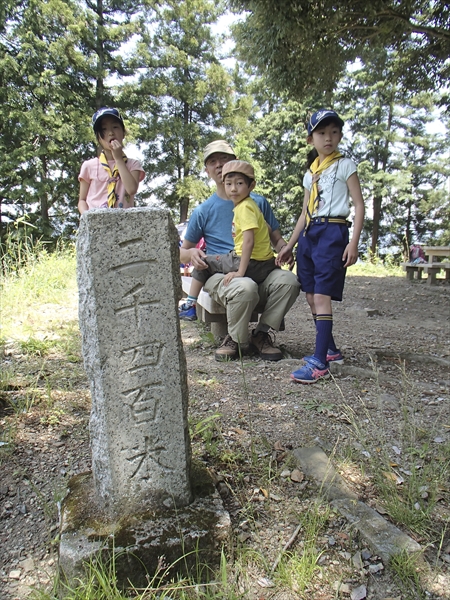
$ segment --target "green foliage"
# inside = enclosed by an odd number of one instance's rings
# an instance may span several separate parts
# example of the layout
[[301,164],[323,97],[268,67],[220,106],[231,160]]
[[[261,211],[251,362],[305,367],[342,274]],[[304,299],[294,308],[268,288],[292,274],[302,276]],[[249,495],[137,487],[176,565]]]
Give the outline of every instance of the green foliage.
[[428,594],[422,588],[420,575],[423,565],[422,556],[419,554],[415,555],[404,551],[394,556],[390,563],[390,566],[397,578],[401,583],[406,595],[404,596],[408,600],[425,600]]
[[404,277],[405,273],[400,265],[390,258],[390,254],[383,259],[378,256],[380,255],[371,255],[370,252],[366,255],[348,270],[347,276],[359,276],[382,277]]
[[318,561],[322,553],[317,547],[317,540],[327,523],[330,516],[330,509],[328,504],[324,504],[319,500],[310,505],[309,510],[301,515],[300,522],[304,544],[301,549],[291,553],[286,553],[283,557],[280,563],[277,574],[277,578],[283,582],[285,582],[298,593],[303,593],[309,586],[316,572],[319,568]]
[[83,13],[81,9],[74,1],[64,2],[60,0],[25,0],[7,13],[5,33],[0,39],[0,151],[3,158],[0,167],[0,201],[9,219],[16,220],[27,215],[31,223],[38,227],[40,235],[52,236],[55,229],[60,229],[63,218],[65,227],[71,225],[67,220],[73,212],[77,184],[75,174],[88,149],[83,119],[90,96],[90,79],[83,69],[85,62],[79,43],[79,20]]
[[[96,154],[89,119],[96,107],[113,102],[111,90],[105,84],[106,78],[117,73],[127,73],[127,61],[116,52],[137,31],[137,24],[130,19],[140,6],[129,3],[118,5],[115,0],[84,4],[76,0],[23,0],[18,4],[5,7],[5,29],[0,41],[0,150],[2,157],[0,168],[0,201],[3,217],[22,225],[24,216],[35,227],[38,235],[50,239],[61,232],[71,236],[78,223],[76,203],[78,195],[77,175],[82,161]],[[0,233],[3,240],[7,233],[3,224]]]
[[447,143],[443,134],[429,134],[427,127],[434,117],[433,110],[438,100],[437,94],[428,93],[412,93],[399,84],[395,75],[399,67],[400,59],[399,54],[380,50],[367,51],[359,67],[348,72],[340,84],[333,104],[346,121],[345,138],[343,145],[344,152],[357,162],[364,197],[371,208],[366,218],[363,240],[370,239],[370,252],[385,254],[387,247],[391,253],[395,247],[397,257],[408,257],[410,244],[420,242],[438,241],[446,229],[450,204],[445,187],[450,171],[446,154]]
[[262,114],[255,123],[255,157],[261,168],[262,178],[257,190],[268,198],[280,223],[281,230],[287,237],[294,228],[302,209],[304,193],[303,178],[306,168],[307,145],[304,125],[308,113],[306,104],[290,100],[280,101],[266,94],[264,101]]
[[[16,243],[10,239],[4,246],[3,274],[0,279],[1,293],[2,323],[3,335],[7,337],[29,339],[31,332],[40,324],[47,324],[51,319],[57,323],[54,314],[54,304],[63,303],[70,307],[76,301],[75,254],[73,245],[59,244],[55,252],[49,252],[41,241],[35,243],[27,238]],[[48,349],[53,342],[40,340],[39,347]],[[34,308],[36,302],[40,302],[42,306],[40,312],[36,314]],[[31,339],[35,339],[34,346],[36,350],[37,344],[35,335],[31,334]],[[47,305],[47,310],[42,309]]]
[[[306,148],[303,125],[310,110],[334,102],[342,109],[353,134],[345,149],[359,162],[365,193],[380,210],[367,219],[363,241],[382,251],[395,245],[404,254],[412,241],[450,243],[450,200],[443,184],[448,176],[448,137],[429,135],[426,122],[449,97],[434,92],[447,73],[449,7],[441,2],[395,3],[385,0],[375,2],[313,3],[303,1],[233,0],[232,5],[250,10],[237,27],[238,55],[246,62],[225,69],[220,44],[225,36],[213,34],[213,27],[224,12],[225,3],[200,0],[131,2],[63,0],[8,0],[0,6],[0,207],[0,239],[40,239],[54,243],[58,235],[72,236],[77,227],[78,172],[82,161],[96,154],[89,116],[101,105],[114,104],[125,111],[129,140],[141,146],[147,178],[136,201],[143,204],[155,199],[172,210],[177,219],[185,221],[193,207],[211,193],[202,173],[201,148],[214,138],[225,137],[232,141],[239,156],[255,163],[258,188],[272,202],[284,234],[289,234],[301,209]],[[358,56],[362,67],[348,74],[333,97],[333,91],[342,72]],[[255,78],[255,64],[263,77]],[[448,124],[448,115],[442,114],[442,122]]]
[[236,26],[240,57],[248,63],[256,66],[260,74],[267,75],[270,84],[277,91],[288,91],[293,98],[300,99],[313,88],[322,92],[328,100],[335,85],[348,63],[361,56],[368,46],[394,49],[399,52],[402,63],[396,74],[404,86],[418,90],[434,90],[437,83],[445,87],[450,73],[448,58],[450,51],[450,11],[448,3],[442,1],[426,2],[419,0],[399,3],[392,0],[377,0],[369,4],[362,0],[347,0],[338,3],[328,0],[313,3],[306,0],[280,0],[275,3],[270,0],[231,0],[231,5],[237,9],[248,11],[245,20]]
[[223,11],[222,5],[208,0],[184,0],[180,2],[170,0],[146,11],[146,27],[137,48],[136,61],[141,66],[138,84],[132,83],[125,85],[121,92],[121,97],[128,102],[130,109],[136,112],[140,125],[138,141],[144,145],[144,165],[150,187],[141,195],[144,199],[153,196],[179,213],[180,222],[187,219],[189,208],[209,195],[208,186],[198,178],[204,166],[199,159],[199,150],[210,141],[211,131],[225,125],[232,117],[232,83],[229,75],[219,62],[217,55],[217,42],[212,33],[211,26]]

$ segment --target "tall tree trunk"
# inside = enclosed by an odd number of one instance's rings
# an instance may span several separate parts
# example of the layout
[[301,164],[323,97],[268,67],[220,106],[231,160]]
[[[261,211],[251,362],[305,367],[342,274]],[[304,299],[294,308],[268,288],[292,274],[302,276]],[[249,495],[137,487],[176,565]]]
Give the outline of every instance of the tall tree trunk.
[[49,208],[47,187],[48,169],[47,161],[44,156],[41,161],[42,165],[42,182],[43,182],[41,195],[40,200],[40,210],[43,228],[44,232],[50,225],[49,220]]
[[375,256],[377,249],[378,240],[379,236],[379,228],[381,219],[382,209],[382,201],[383,199],[381,195],[376,195],[373,199],[373,223],[371,243],[371,256]]
[[[383,198],[381,194],[375,193],[373,200],[373,224],[371,244],[371,251],[373,257],[375,255],[378,244],[381,218],[382,218],[382,202]],[[389,110],[387,124],[386,128],[384,145],[381,149],[381,170],[385,172],[388,164],[389,150],[389,136],[392,127],[393,111],[394,104],[393,101],[393,93],[389,101]],[[378,166],[377,164],[375,172],[378,172]],[[383,100],[382,96],[379,100]]]
[[[186,136],[184,136],[182,147],[183,154],[182,159],[183,167],[183,171],[182,175],[183,179],[187,178],[190,174],[190,145]],[[190,198],[186,193],[180,200],[180,222],[184,222],[187,220]],[[190,107],[188,102],[183,102],[183,121],[186,128],[190,121]],[[185,76],[188,77],[188,73],[185,69]]]
[[407,261],[409,260],[409,249],[411,244],[412,234],[411,228],[412,224],[412,211],[413,203],[408,201],[408,208],[406,224],[405,231],[405,235],[402,241],[403,249],[404,260]]
[[97,0],[97,15],[98,17],[96,35],[97,70],[96,87],[96,105],[97,109],[102,107],[104,104],[104,51],[103,42],[104,28],[103,5],[103,0]]

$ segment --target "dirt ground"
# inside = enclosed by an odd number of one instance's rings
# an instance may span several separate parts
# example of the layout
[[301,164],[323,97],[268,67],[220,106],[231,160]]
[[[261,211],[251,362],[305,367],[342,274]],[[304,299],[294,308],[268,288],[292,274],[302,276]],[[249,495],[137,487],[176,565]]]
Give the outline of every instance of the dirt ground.
[[[290,382],[289,373],[300,364],[301,357],[313,352],[314,328],[303,294],[286,317],[286,330],[276,335],[286,359],[271,364],[252,356],[244,357],[243,366],[235,361],[220,364],[214,360],[214,347],[204,327],[196,323],[181,323],[188,368],[194,458],[204,461],[216,479],[218,488],[231,515],[236,546],[256,550],[259,556],[236,575],[244,598],[263,600],[355,598],[378,600],[414,598],[340,515],[332,513],[318,542],[320,571],[302,596],[293,582],[288,593],[270,569],[318,493],[313,483],[295,472],[288,450],[314,445],[335,456],[335,466],[361,500],[383,513],[370,470],[371,456],[382,450],[388,452],[398,485],[411,475],[409,457],[414,456],[417,470],[425,467],[427,461],[440,461],[448,473],[450,438],[450,286],[442,281],[436,287],[398,277],[384,278],[354,276],[347,279],[344,302],[334,304],[336,341],[345,357],[345,365],[335,371],[333,379],[309,387]],[[53,579],[57,564],[58,502],[62,499],[68,477],[90,469],[88,437],[89,393],[81,364],[48,357],[44,364],[20,353],[14,345],[6,345],[4,363],[24,373],[34,372],[42,394],[25,415],[12,415],[5,398],[0,406],[0,439],[4,440],[7,427],[14,427],[14,438],[2,444],[0,490],[0,598],[11,600],[26,598],[32,586],[47,586]],[[431,566],[424,597],[434,600],[450,598],[450,493],[447,479],[433,513],[433,522],[443,535],[425,538],[403,529],[425,547],[425,557]],[[301,549],[306,542],[300,531],[288,550]],[[21,394],[19,380],[5,394]],[[60,384],[49,387],[52,378]]]

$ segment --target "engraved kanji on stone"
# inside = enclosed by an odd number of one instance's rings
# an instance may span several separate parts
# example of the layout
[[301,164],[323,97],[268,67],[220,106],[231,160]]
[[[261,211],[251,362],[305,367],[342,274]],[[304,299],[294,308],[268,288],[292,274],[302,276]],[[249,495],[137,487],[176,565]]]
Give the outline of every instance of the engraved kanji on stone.
[[155,465],[166,472],[174,472],[173,468],[163,464],[162,460],[166,449],[165,445],[158,439],[150,439],[150,436],[145,436],[143,442],[143,447],[136,446],[130,449],[123,449],[123,452],[128,452],[127,461],[133,465],[133,471],[130,477],[140,479],[146,481],[154,477],[154,473]]
[[132,261],[115,266],[111,268],[111,271],[119,273],[126,276],[133,277],[147,277],[149,273],[150,269],[149,268],[151,264],[157,262],[153,259],[145,260]]
[[122,350],[122,354],[126,356],[130,360],[131,366],[127,369],[128,373],[132,375],[150,367],[154,367],[159,368],[161,363],[161,359],[164,352],[164,345],[160,342],[155,341],[147,344],[142,344]]
[[141,312],[138,308],[144,308],[153,305],[159,305],[159,300],[142,301],[140,298],[140,292],[146,287],[141,283],[139,283],[123,296],[123,299],[131,298],[131,302],[128,306],[124,306],[120,308],[114,309],[115,314],[119,316],[130,313],[133,314],[139,326],[142,323],[140,318]]
[[122,394],[125,398],[125,403],[130,407],[132,418],[136,426],[146,423],[155,422],[157,418],[158,414],[161,396],[164,390],[164,386],[159,385],[160,382],[152,385],[148,385],[122,392]]

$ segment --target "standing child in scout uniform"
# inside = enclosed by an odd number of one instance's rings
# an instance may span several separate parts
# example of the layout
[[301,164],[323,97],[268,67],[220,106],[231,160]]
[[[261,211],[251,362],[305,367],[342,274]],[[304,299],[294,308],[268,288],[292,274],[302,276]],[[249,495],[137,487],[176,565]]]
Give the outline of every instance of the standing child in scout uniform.
[[[332,335],[333,321],[331,300],[342,301],[346,269],[358,260],[358,244],[364,221],[364,204],[356,164],[336,150],[342,138],[342,130],[344,123],[335,111],[323,109],[312,114],[307,127],[307,142],[315,147],[308,156],[309,170],[302,179],[305,190],[303,209],[294,231],[287,245],[279,252],[276,262],[281,266],[297,242],[297,275],[310,307],[316,326],[316,341],[314,354],[303,358],[305,364],[291,374],[293,381],[301,383],[314,383],[321,379],[329,377],[329,362],[343,363],[343,356],[336,346]],[[349,243],[348,221],[350,196],[355,209],[352,239]]]
[[130,208],[134,206],[134,196],[138,190],[139,182],[143,180],[145,174],[139,161],[132,159],[128,159],[123,150],[123,141],[126,133],[123,119],[119,111],[115,108],[102,107],[92,116],[92,125],[101,150],[98,157],[83,162],[79,175],[80,187],[78,206],[80,214],[92,208]]

